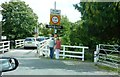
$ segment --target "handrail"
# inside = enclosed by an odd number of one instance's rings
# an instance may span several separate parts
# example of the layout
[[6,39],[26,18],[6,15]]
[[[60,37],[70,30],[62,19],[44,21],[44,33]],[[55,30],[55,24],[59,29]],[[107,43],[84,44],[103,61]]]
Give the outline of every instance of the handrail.
[[40,42],[37,48],[37,52],[39,55],[40,56],[45,55],[45,57],[48,57],[50,53],[48,46],[49,40],[48,38],[48,40],[44,40]]
[[[63,46],[63,50],[60,51],[60,53],[63,53],[59,55],[63,57],[63,59],[66,57],[75,57],[83,59],[81,60],[84,61],[84,55],[85,49],[88,49],[90,47],[80,46],[71,46],[65,45],[61,45],[62,48]],[[40,42],[41,44],[38,46],[37,51],[38,55],[39,53],[39,56],[45,55],[45,57],[49,57],[50,51],[48,44],[49,44],[50,39]],[[70,48],[77,48],[82,49],[82,52],[70,51],[68,51],[65,49],[69,47]],[[77,54],[82,54],[82,56],[78,55],[74,55]],[[70,53],[70,55],[68,54],[66,53]],[[55,54],[55,53],[54,52],[54,54]]]
[[61,46],[74,48],[84,48],[88,49],[90,47],[80,46],[71,46],[65,45],[61,45]]
[[2,54],[6,52],[4,51],[9,51],[10,49],[10,41],[1,41],[0,44],[0,53],[2,50]]
[[22,47],[24,46],[24,39],[18,39],[20,40],[15,40],[15,48]]
[[[78,57],[76,58],[81,58],[83,62],[84,60],[85,49],[89,49],[89,47],[81,46],[74,46],[62,45],[63,48],[64,49],[60,51],[64,53],[59,56],[63,56],[63,60],[65,57],[76,57],[74,58]],[[74,51],[67,51],[66,48],[77,48],[82,49],[82,53],[81,51],[76,51],[78,52]],[[76,54],[82,54],[80,55],[74,55]],[[69,53],[71,54],[66,54]]]

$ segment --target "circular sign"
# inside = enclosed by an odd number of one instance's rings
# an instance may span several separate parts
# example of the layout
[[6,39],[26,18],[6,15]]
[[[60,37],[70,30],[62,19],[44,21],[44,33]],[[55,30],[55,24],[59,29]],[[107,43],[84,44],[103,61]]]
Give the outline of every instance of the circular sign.
[[50,25],[60,25],[60,15],[54,15],[50,14]]
[[52,18],[52,22],[56,24],[57,22],[58,24],[59,20],[57,16],[53,16]]

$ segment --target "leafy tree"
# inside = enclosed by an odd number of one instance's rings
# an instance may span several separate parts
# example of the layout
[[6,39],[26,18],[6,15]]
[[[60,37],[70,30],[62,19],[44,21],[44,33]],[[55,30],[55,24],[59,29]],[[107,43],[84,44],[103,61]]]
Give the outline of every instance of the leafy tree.
[[52,30],[48,28],[45,27],[45,25],[41,27],[40,28],[40,36],[44,36],[49,37],[49,34],[53,33],[51,32]]
[[87,34],[89,39],[88,44],[90,47],[92,43],[92,45],[94,45],[100,43],[104,43],[115,44],[117,44],[115,43],[120,44],[120,29],[119,31],[120,27],[119,25],[120,23],[120,13],[119,15],[120,9],[120,2],[104,2],[106,3],[102,2],[99,3],[95,2],[92,3],[88,2],[82,2],[73,6],[76,8],[80,13],[81,11],[82,17],[81,16],[82,21],[84,21],[82,25],[84,28]]
[[71,24],[70,30],[71,28],[70,35],[70,41],[71,45],[75,45],[79,46],[80,45],[84,45],[82,44],[86,45],[87,41],[87,37],[88,37],[87,33],[84,32],[86,32],[85,28],[82,27],[82,25],[83,21],[80,21],[80,20],[76,22]]
[[10,2],[6,2],[1,5],[2,9],[3,7],[2,13],[3,17],[2,22],[3,30],[4,32],[2,33],[8,37],[8,39],[17,39],[24,38],[30,36],[32,36],[35,26],[39,25],[38,24],[38,18],[37,16],[29,6],[30,5],[26,5],[24,1],[17,0],[13,1],[15,0],[11,0]]
[[61,24],[63,27],[63,29],[58,29],[58,31],[57,31],[59,36],[62,36],[62,44],[66,44],[69,45],[70,43],[70,37],[69,39],[70,31],[70,27],[71,23],[67,17],[68,16],[61,16]]

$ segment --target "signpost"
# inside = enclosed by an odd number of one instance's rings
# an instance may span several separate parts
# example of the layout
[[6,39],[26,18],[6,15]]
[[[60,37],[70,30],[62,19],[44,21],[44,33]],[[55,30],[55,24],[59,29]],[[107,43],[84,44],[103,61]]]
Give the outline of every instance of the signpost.
[[47,27],[45,28],[54,28],[54,34],[57,33],[57,29],[63,29],[63,26],[60,25],[61,15],[61,10],[57,10],[56,7],[56,3],[55,1],[54,9],[50,9],[50,24],[45,26]]

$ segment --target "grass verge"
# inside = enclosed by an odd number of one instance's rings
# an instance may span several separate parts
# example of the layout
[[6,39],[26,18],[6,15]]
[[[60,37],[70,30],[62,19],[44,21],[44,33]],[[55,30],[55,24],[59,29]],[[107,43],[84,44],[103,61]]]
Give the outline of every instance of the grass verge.
[[106,66],[95,64],[95,66],[96,66],[100,69],[107,70],[105,71],[111,72],[115,72],[119,74],[120,74],[120,68],[114,68],[107,66]]

